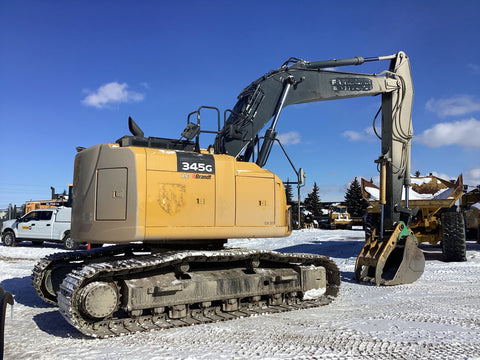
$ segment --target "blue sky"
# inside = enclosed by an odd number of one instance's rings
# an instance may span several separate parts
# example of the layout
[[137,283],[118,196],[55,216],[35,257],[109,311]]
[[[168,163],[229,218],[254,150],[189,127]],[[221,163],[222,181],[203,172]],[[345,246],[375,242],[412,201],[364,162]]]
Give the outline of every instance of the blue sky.
[[[34,199],[49,199],[51,185],[61,192],[72,181],[75,147],[115,141],[128,133],[127,118],[131,115],[148,136],[179,138],[188,114],[202,105],[216,106],[223,110],[232,108],[240,91],[251,82],[293,56],[311,61],[358,56],[369,57],[393,54],[402,49],[410,57],[415,94],[412,114],[415,136],[412,152],[412,170],[455,178],[462,172],[468,185],[480,185],[480,20],[480,2],[476,1],[298,1],[104,1],[19,1],[0,2],[0,162],[0,208]],[[346,185],[355,177],[376,178],[375,160],[380,154],[380,144],[369,131],[381,99],[374,97],[306,104],[284,108],[277,126],[288,153],[297,167],[303,167],[307,175],[306,194],[316,181],[323,201],[343,200]],[[276,146],[266,166],[285,180],[296,177]],[[341,70],[378,73],[389,65],[386,61]]]

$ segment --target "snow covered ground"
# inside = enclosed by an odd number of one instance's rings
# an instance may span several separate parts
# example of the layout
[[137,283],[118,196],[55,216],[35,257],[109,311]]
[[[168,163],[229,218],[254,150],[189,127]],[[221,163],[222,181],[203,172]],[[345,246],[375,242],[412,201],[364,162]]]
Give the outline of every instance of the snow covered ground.
[[0,246],[0,285],[16,297],[12,315],[8,306],[5,327],[5,359],[270,359],[480,359],[480,244],[468,242],[467,263],[442,263],[440,248],[431,246],[422,246],[427,260],[424,275],[413,284],[390,287],[379,287],[352,282],[355,260],[363,244],[363,230],[301,230],[284,239],[243,239],[230,241],[229,246],[271,249],[287,252],[303,252],[327,255],[335,260],[343,273],[340,294],[330,305],[319,308],[245,318],[224,322],[151,332],[106,339],[92,339],[84,336],[66,322],[55,308],[44,303],[38,298],[30,284],[30,276],[35,260],[48,254],[64,250],[53,244],[38,248],[25,242],[14,248]]

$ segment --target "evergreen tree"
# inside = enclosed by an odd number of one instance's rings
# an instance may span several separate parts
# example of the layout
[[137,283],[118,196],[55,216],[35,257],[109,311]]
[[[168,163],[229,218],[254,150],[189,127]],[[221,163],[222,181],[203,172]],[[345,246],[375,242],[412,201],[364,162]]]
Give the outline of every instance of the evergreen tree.
[[345,203],[347,207],[348,211],[352,217],[361,217],[365,214],[365,210],[368,206],[368,202],[363,198],[361,191],[361,187],[356,177],[351,184],[349,189],[347,189],[345,196]]
[[421,171],[417,170],[414,175],[416,176],[414,177],[420,177],[420,172]]
[[319,189],[316,183],[315,181],[312,190],[312,192],[308,194],[304,201],[305,207],[306,210],[310,211],[313,215],[315,217],[320,217],[321,215],[321,209],[322,207],[319,195]]
[[289,179],[287,179],[287,184],[285,186],[285,191],[287,203],[288,205],[292,205],[293,203],[293,193],[291,184],[288,183],[289,181]]

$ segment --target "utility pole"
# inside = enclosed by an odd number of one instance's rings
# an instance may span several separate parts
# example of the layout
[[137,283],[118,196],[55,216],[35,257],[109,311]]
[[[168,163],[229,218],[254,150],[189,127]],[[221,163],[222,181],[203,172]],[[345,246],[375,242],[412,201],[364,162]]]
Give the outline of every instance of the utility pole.
[[301,187],[305,186],[305,181],[306,175],[303,170],[303,168],[299,168],[298,174],[297,191],[298,211],[298,229],[301,229],[301,208],[300,191]]

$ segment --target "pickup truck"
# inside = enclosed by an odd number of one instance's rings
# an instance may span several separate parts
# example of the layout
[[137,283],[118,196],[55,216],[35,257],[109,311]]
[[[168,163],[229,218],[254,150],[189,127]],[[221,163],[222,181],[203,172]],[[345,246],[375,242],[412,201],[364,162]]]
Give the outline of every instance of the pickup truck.
[[63,243],[65,248],[69,250],[77,250],[80,244],[72,240],[70,236],[71,208],[67,207],[59,207],[52,209],[40,209],[31,211],[16,220],[10,220],[4,221],[2,228],[2,241],[5,246],[13,246],[22,241],[30,241],[35,245],[40,245],[44,242],[58,242]]

